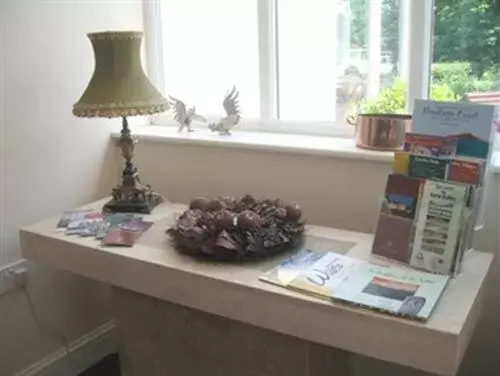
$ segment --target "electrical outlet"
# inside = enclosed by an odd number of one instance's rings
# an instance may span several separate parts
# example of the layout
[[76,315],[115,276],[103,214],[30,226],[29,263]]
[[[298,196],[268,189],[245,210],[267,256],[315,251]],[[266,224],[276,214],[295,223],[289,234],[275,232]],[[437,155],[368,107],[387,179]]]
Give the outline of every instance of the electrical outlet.
[[4,266],[0,266],[0,296],[6,293],[17,289],[26,285],[27,281],[27,276],[28,272],[27,267],[27,261],[23,259],[14,263]]

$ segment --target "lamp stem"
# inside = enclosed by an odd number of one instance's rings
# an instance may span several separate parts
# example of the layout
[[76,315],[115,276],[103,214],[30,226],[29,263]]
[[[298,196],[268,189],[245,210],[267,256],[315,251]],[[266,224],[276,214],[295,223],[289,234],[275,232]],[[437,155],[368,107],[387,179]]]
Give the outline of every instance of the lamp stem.
[[132,138],[127,119],[124,115],[122,118],[122,126],[121,135],[117,143],[125,160],[125,167],[122,174],[122,180],[121,185],[113,189],[112,196],[112,200],[105,205],[103,211],[126,212],[136,212],[149,214],[154,207],[163,201],[162,196],[154,192],[149,185],[142,185],[140,181],[137,169],[132,162],[133,154],[134,156],[135,140]]
[[134,151],[135,142],[131,136],[130,130],[128,126],[128,121],[126,116],[122,116],[122,126],[121,135],[120,139],[119,144],[122,150],[122,154],[125,160],[125,168],[122,175],[133,175],[137,171],[132,162],[132,159]]

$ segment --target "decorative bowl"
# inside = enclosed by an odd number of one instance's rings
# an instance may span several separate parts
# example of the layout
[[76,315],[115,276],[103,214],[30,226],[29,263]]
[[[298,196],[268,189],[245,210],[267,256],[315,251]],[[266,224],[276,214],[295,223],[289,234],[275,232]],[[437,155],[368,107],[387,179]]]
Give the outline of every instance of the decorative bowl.
[[274,200],[267,199],[257,200],[249,194],[239,198],[226,197],[213,199],[207,198],[197,198],[192,201],[189,209],[180,214],[173,225],[165,231],[171,238],[175,248],[184,253],[197,257],[219,260],[240,260],[253,259],[269,256],[295,248],[301,245],[303,240],[305,225],[300,207],[295,204],[287,204],[278,199]]

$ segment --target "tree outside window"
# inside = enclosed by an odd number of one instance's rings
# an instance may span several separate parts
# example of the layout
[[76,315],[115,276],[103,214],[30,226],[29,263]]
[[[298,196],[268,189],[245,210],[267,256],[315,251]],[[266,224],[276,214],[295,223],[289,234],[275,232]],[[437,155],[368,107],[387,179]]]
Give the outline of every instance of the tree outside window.
[[[486,92],[500,92],[500,2],[488,0],[435,0],[435,25],[433,43],[433,61],[431,69],[431,77],[430,98],[437,100],[461,100],[466,94]],[[405,112],[406,84],[397,78],[397,68],[392,74],[381,80],[381,90],[377,96],[350,102],[360,110],[367,112],[390,112],[401,113]],[[382,51],[386,51],[396,68],[398,61],[400,28],[399,23],[401,0],[382,0]],[[351,46],[366,48],[368,35],[367,9],[365,0],[351,0],[352,24]]]

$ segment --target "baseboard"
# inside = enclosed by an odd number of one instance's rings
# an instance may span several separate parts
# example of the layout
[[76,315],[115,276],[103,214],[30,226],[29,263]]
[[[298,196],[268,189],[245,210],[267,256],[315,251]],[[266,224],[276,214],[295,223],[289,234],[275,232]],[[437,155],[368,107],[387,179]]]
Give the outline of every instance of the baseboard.
[[117,351],[115,335],[115,321],[110,321],[105,324],[97,328],[93,331],[74,341],[69,344],[70,357],[69,358],[64,347],[60,349],[27,368],[12,376],[59,376],[78,375],[106,356]]

